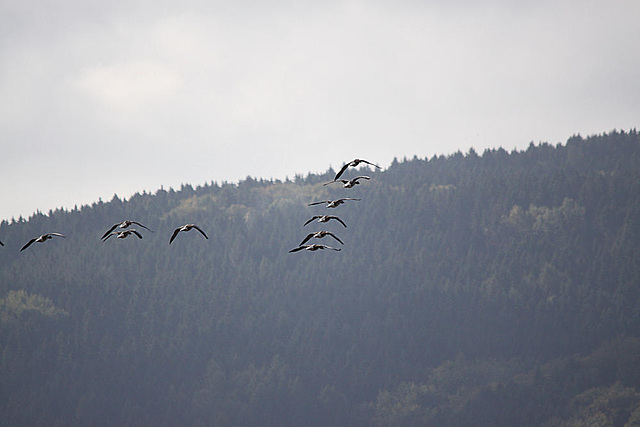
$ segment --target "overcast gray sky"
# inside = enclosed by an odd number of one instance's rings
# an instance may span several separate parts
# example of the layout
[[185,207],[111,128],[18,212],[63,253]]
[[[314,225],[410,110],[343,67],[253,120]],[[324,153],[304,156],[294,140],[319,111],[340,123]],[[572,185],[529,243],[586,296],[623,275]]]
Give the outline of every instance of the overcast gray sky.
[[298,173],[323,172],[357,156],[387,167],[395,157],[422,157],[489,148],[523,149],[531,142],[563,142],[575,133],[586,135],[639,127],[640,115],[640,0],[580,1],[448,1],[214,1],[74,0],[70,1],[0,0],[0,219],[30,215],[34,212],[110,200],[114,193],[126,198],[137,192],[215,181],[236,181],[247,177],[285,179]]

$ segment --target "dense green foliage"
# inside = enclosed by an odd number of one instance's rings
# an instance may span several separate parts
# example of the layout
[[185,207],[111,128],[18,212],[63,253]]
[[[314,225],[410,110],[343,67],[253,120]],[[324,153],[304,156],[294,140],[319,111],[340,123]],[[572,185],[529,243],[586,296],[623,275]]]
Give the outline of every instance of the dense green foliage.
[[[585,138],[576,136],[557,146],[541,144],[510,153],[502,149],[396,162],[383,171],[365,169],[372,179],[352,189],[321,185],[332,178],[336,171],[279,182],[247,179],[236,185],[225,184],[139,194],[66,211],[60,210],[0,224],[0,275],[0,416],[2,425],[520,425],[640,425],[640,136],[635,130]],[[327,251],[289,253],[311,229],[334,231],[345,243],[341,252]],[[99,240],[106,229],[125,218],[140,221],[156,232],[142,230],[144,238]],[[209,234],[209,241],[193,230],[168,244],[172,229],[187,222],[197,223]],[[354,196],[363,199],[332,209],[305,205],[314,200]],[[348,224],[302,224],[311,216],[326,213],[337,214]],[[18,250],[30,238],[51,230],[68,236]],[[318,243],[336,244],[327,237]]]

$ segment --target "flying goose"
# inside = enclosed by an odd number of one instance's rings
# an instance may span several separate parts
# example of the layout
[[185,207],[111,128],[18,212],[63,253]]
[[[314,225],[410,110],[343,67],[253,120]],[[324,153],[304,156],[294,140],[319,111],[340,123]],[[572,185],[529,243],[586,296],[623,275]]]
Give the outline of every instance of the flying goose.
[[355,159],[350,162],[346,163],[335,176],[334,181],[338,180],[338,179],[344,172],[348,167],[356,167],[361,163],[365,163],[373,166],[379,169],[380,169],[380,167],[368,161],[361,159]]
[[290,250],[289,253],[298,252],[296,251],[305,250],[312,251],[328,249],[336,251],[340,251],[342,249],[338,248],[335,248],[330,246],[319,244],[313,244],[311,245],[301,245],[297,247]]
[[360,201],[362,199],[356,198],[340,198],[342,199],[332,200],[328,200],[313,202],[308,204],[308,207],[309,206],[317,205],[325,203],[327,208],[336,208],[340,205],[344,203],[348,200]]
[[209,238],[208,237],[203,230],[198,227],[197,225],[193,224],[186,224],[182,226],[177,228],[173,231],[173,232],[172,236],[171,236],[169,244],[171,244],[178,234],[180,232],[186,232],[192,230],[190,229],[195,229],[201,233],[207,240]]
[[133,224],[137,225],[148,230],[148,231],[152,232],[154,232],[144,225],[140,223],[135,221],[126,220],[119,223],[114,224],[110,229],[105,232],[101,239],[102,239],[106,240],[107,236],[108,236],[117,228],[125,229]]
[[336,216],[330,215],[315,215],[310,219],[305,222],[303,226],[305,226],[315,220],[316,220],[321,223],[327,222],[333,219],[337,220],[339,222],[346,228],[347,226],[341,219]]
[[103,240],[103,242],[104,242],[109,239],[112,235],[116,235],[118,239],[123,239],[127,237],[132,234],[136,235],[140,240],[144,237],[135,229],[125,229],[127,230],[123,230],[115,231],[107,235]]
[[322,238],[326,236],[331,236],[341,244],[343,244],[343,243],[337,236],[332,233],[328,231],[317,231],[319,232],[309,233],[300,244],[299,246],[303,245],[308,241],[313,238],[317,238],[318,239]]
[[361,183],[357,181],[361,179],[369,180],[371,178],[367,176],[358,176],[350,180],[343,179],[335,180],[325,183],[324,186],[337,182],[342,182],[343,184],[343,188],[351,188]]
[[33,238],[22,247],[20,251],[21,252],[28,248],[29,246],[35,242],[42,243],[50,239],[54,236],[65,238],[65,236],[59,233],[47,233],[35,238]]

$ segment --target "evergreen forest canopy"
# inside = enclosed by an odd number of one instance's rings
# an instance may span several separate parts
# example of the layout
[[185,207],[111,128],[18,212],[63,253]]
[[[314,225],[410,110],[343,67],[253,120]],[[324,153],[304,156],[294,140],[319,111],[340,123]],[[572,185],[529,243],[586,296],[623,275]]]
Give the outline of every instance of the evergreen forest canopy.
[[[573,136],[564,145],[532,144],[524,151],[492,150],[394,162],[387,170],[360,169],[372,178],[353,189],[322,185],[334,178],[335,170],[283,182],[247,179],[239,183],[161,190],[66,211],[60,210],[0,224],[0,337],[0,418],[5,425],[399,425],[478,426],[549,425],[640,425],[640,135],[634,130],[587,137]],[[290,252],[309,231],[330,230],[343,241],[342,251]],[[155,231],[140,230],[144,238],[99,240],[107,228],[124,219],[139,221]],[[184,223],[197,223],[210,239],[191,231],[168,244],[170,233]],[[349,227],[334,223],[301,225],[315,214],[337,214]],[[26,241],[49,231],[67,235],[18,252]],[[314,200],[360,197],[335,209],[306,205]]]

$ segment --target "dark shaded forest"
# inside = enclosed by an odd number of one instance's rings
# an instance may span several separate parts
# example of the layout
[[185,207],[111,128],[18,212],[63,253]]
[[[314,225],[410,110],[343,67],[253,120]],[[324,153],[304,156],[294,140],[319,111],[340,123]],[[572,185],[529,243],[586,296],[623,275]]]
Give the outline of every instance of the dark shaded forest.
[[[156,191],[67,210],[62,209],[0,224],[0,333],[0,424],[5,425],[149,425],[309,426],[356,425],[511,426],[640,425],[640,135],[634,130],[587,137],[573,136],[564,144],[531,144],[525,151],[492,150],[396,161],[387,169],[350,169],[345,175],[367,174],[372,178],[351,189],[324,185],[336,171],[278,181],[248,178],[237,184],[219,183]],[[289,253],[310,231],[331,230],[345,245],[328,237],[317,241],[343,250]],[[144,238],[99,240],[106,229],[125,219],[140,221],[155,232],[138,228]],[[196,231],[181,234],[169,245],[172,230],[185,223],[197,223],[209,236],[208,241]],[[67,235],[18,252],[27,240],[48,231]],[[343,197],[361,198],[333,209],[307,203]],[[337,214],[348,226],[334,222],[302,224],[313,215]]]

